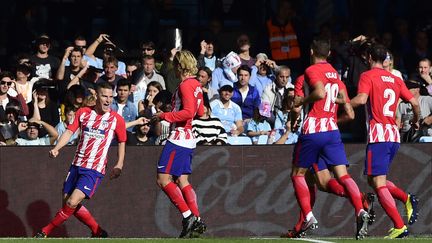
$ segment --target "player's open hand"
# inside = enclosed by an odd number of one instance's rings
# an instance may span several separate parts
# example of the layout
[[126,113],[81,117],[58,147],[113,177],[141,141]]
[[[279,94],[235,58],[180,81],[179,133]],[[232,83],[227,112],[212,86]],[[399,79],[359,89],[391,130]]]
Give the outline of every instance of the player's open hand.
[[111,172],[110,177],[110,179],[114,179],[119,177],[121,175],[122,171],[123,170],[117,167],[114,167]]
[[59,152],[58,150],[53,149],[49,151],[49,156],[52,158],[56,158],[58,156]]

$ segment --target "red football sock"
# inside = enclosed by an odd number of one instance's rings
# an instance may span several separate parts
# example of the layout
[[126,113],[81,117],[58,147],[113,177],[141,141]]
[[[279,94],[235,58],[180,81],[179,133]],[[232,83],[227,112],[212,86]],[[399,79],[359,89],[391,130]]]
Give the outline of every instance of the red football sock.
[[342,176],[339,180],[340,184],[344,187],[351,202],[355,209],[355,215],[358,216],[363,207],[361,196],[361,194],[357,185],[353,179],[351,178],[349,174]]
[[198,217],[200,216],[199,209],[198,211],[197,199],[196,194],[192,186],[192,185],[189,184],[181,189],[183,196],[188,206],[193,214]]
[[62,224],[63,223],[74,213],[75,209],[70,207],[65,204],[64,204],[62,209],[58,212],[48,225],[46,225],[43,229],[42,227],[42,232],[43,232],[47,235],[49,235],[54,228]]
[[[302,225],[306,217],[305,216],[302,212],[302,210],[300,210],[299,215],[298,221],[294,227],[294,229],[296,232],[300,231]],[[315,185],[313,187],[309,187],[310,197],[310,201],[312,209],[313,208],[315,201],[316,189],[317,189]]]
[[404,203],[406,203],[408,199],[408,194],[403,191],[403,190],[399,188],[392,182],[388,180],[387,179],[386,185],[389,191],[394,198],[403,202]]
[[183,213],[189,210],[190,210],[188,206],[183,197],[182,193],[180,189],[175,183],[171,182],[161,189],[163,189],[163,190],[171,201],[177,208],[181,213]]
[[335,178],[331,178],[328,182],[327,187],[329,192],[341,197],[347,197],[347,192],[346,194],[345,189]]
[[396,207],[396,203],[395,203],[394,199],[386,186],[381,186],[383,187],[376,188],[377,195],[380,203],[383,208],[389,217],[390,217],[394,224],[394,228],[401,229],[404,225],[404,223]]
[[86,207],[85,207],[81,204],[79,204],[76,209],[74,213],[74,216],[80,221],[89,227],[94,235],[96,235],[100,234],[101,229],[100,227],[94,218],[91,214],[87,209]]
[[302,211],[305,216],[309,213],[311,212],[310,198],[310,193],[304,176],[292,176],[291,178],[292,180],[296,198],[299,205]]

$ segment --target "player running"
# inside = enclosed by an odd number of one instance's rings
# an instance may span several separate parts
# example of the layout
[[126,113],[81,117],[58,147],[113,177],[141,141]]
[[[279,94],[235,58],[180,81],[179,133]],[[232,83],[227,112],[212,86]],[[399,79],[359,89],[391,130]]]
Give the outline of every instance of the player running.
[[63,190],[64,194],[63,199],[63,206],[48,225],[42,228],[40,232],[36,233],[35,238],[46,238],[54,228],[65,222],[69,217],[73,215],[79,220],[90,228],[92,232],[92,237],[108,237],[107,232],[101,228],[88,210],[80,203],[85,199],[90,199],[94,194],[101,181],[104,176],[107,163],[107,155],[112,139],[117,135],[118,147],[118,160],[111,172],[110,179],[119,177],[123,167],[125,151],[126,131],[124,119],[115,112],[110,109],[113,99],[113,91],[111,85],[106,82],[97,86],[97,100],[94,108],[87,107],[81,108],[77,111],[73,122],[62,135],[57,144],[49,153],[50,157],[54,158],[58,156],[59,150],[67,144],[70,138],[78,128],[82,131],[80,140],[78,144],[75,156],[64,183]]
[[394,197],[405,201],[406,205],[409,225],[413,224],[417,218],[417,200],[414,195],[408,195],[392,183],[386,180],[390,165],[400,146],[400,137],[398,128],[396,122],[395,115],[399,98],[411,103],[414,112],[414,116],[411,122],[415,128],[420,127],[418,123],[420,111],[418,102],[409,91],[403,81],[383,68],[383,63],[387,56],[387,50],[383,45],[375,44],[371,49],[369,56],[369,62],[371,69],[361,74],[358,87],[358,95],[351,100],[352,107],[356,107],[360,105],[367,104],[368,117],[369,121],[368,142],[366,153],[364,174],[368,176],[368,183],[376,192],[380,203],[387,214],[393,222],[394,228],[390,229],[389,234],[386,238],[400,238],[405,237],[409,234],[408,230],[397,209],[394,199]]

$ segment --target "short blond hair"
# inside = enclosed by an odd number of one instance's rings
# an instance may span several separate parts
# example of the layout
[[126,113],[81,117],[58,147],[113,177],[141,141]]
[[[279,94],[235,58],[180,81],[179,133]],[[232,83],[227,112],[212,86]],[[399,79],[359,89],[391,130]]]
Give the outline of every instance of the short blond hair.
[[183,50],[176,53],[173,60],[174,68],[181,74],[185,76],[195,75],[198,71],[197,65],[197,61],[194,56],[190,51],[186,50]]

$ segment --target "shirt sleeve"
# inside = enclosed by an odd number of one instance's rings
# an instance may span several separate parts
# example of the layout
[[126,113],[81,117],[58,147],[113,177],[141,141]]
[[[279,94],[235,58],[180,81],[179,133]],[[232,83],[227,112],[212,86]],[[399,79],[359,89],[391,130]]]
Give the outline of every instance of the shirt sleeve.
[[302,97],[304,97],[304,93],[303,89],[304,83],[304,75],[302,75],[297,78],[295,83],[294,88],[295,95]]
[[84,113],[84,108],[79,108],[81,109],[78,109],[75,115],[74,120],[72,124],[68,125],[67,129],[73,132],[74,134],[76,131],[80,126],[80,118],[85,112]]
[[358,85],[358,93],[365,93],[369,95],[372,84],[371,80],[369,76],[363,73],[362,75],[361,73],[360,79]]
[[325,79],[326,78],[322,76],[322,73],[317,71],[314,67],[309,67],[311,68],[306,69],[305,74],[305,78],[306,82],[308,82],[310,86],[315,87],[316,83],[320,81],[323,82]]
[[[179,111],[168,112],[161,114],[161,118],[171,123],[178,122],[186,121],[190,119],[193,119],[196,114],[197,113],[202,115],[203,111],[202,96],[202,92],[196,92],[199,87],[195,87],[189,82],[185,82],[179,86],[179,90],[181,95],[182,109]],[[202,97],[200,102],[199,97]]]
[[124,120],[121,116],[117,115],[116,114],[117,122],[115,130],[115,133],[117,137],[118,142],[126,142],[127,138],[126,129],[125,121]]

